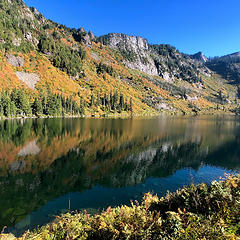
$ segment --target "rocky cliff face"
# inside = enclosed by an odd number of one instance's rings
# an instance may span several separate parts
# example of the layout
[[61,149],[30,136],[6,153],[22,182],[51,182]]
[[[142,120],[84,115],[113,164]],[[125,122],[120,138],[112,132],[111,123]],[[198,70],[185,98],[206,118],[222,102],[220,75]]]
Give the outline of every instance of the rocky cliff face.
[[[30,93],[35,97],[35,92],[50,90],[54,93],[70,96],[76,96],[76,101],[80,104],[83,98],[86,114],[111,114],[116,111],[130,111],[129,103],[134,113],[169,111],[186,114],[190,113],[216,111],[221,110],[217,104],[225,104],[219,92],[226,92],[231,104],[239,95],[238,90],[215,76],[214,71],[222,75],[225,79],[239,79],[240,68],[239,53],[233,54],[229,57],[219,58],[219,61],[207,60],[201,52],[192,56],[180,52],[174,47],[166,44],[152,45],[144,38],[117,33],[113,33],[96,38],[93,33],[87,31],[82,28],[76,29],[71,29],[65,26],[47,19],[33,7],[28,8],[22,0],[0,0],[0,90],[17,88],[21,86],[28,87],[28,90],[35,90]],[[108,98],[113,92],[119,99],[117,108]],[[236,106],[229,105],[227,109],[231,109]],[[93,104],[88,104],[94,99]],[[123,98],[126,103],[122,104]],[[134,69],[139,71],[130,71]],[[211,68],[212,72],[207,67]]]
[[198,53],[191,55],[190,56],[191,58],[199,61],[204,63],[208,61],[208,59],[202,52],[198,52]]
[[106,35],[99,38],[99,39],[102,43],[107,45],[115,49],[120,50],[123,56],[125,57],[124,64],[128,67],[132,69],[136,69],[144,72],[151,75],[158,75],[158,71],[152,58],[151,57],[150,52],[150,48],[147,40],[141,37],[135,36],[129,36],[124,34],[118,33],[113,33]]
[[169,45],[162,44],[160,45],[150,45],[147,40],[141,37],[135,36],[129,36],[124,34],[118,33],[112,33],[107,35],[102,36],[98,39],[102,44],[110,46],[110,47],[118,50],[121,52],[124,59],[124,64],[129,68],[139,70],[146,73],[150,75],[158,75],[167,81],[173,82],[175,78],[180,79],[186,80],[190,82],[196,82],[200,81],[199,73],[210,74],[210,70],[201,63],[205,62],[198,59],[193,59],[188,55],[180,53],[177,49]]

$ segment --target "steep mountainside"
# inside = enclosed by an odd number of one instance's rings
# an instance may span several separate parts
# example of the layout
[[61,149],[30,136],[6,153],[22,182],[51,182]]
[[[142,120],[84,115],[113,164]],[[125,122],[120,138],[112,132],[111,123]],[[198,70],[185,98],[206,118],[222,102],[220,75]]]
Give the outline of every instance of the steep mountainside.
[[[211,113],[232,112],[236,109],[238,100],[237,87],[227,83],[229,78],[218,71],[200,54],[192,56],[181,53],[175,48],[167,44],[153,45],[149,44],[147,40],[140,37],[130,36],[114,33],[96,38],[92,32],[86,32],[83,28],[77,29],[71,29],[47,19],[34,8],[28,8],[22,0],[0,0],[0,89],[5,91],[0,95],[0,115],[10,116],[21,115],[46,115],[73,114],[79,113],[87,115],[136,114],[156,114],[160,112],[185,113],[183,114],[196,113],[207,114]],[[28,103],[26,108],[21,101],[22,94]],[[27,90],[25,94],[18,90],[23,87]],[[12,93],[14,88],[19,89]],[[76,106],[80,106],[79,110]]]
[[205,63],[209,60],[208,59],[202,52],[199,52],[197,53],[189,56],[193,59],[195,59],[204,63]]
[[240,84],[240,52],[236,52],[236,53],[231,54],[220,57],[216,57],[212,59],[211,59],[207,62],[207,66],[214,71],[221,75],[232,83],[236,84]]
[[139,70],[144,72],[150,75],[158,75],[167,81],[174,81],[174,78],[185,80],[189,82],[199,82],[200,80],[199,73],[209,75],[212,73],[199,61],[195,61],[191,59],[188,55],[181,53],[173,47],[169,45],[164,44],[158,45],[150,45],[147,40],[140,37],[132,36],[128,36],[124,34],[112,33],[107,35],[99,37],[100,42],[111,47],[119,50],[125,58],[124,57],[124,62],[126,66],[130,68]]

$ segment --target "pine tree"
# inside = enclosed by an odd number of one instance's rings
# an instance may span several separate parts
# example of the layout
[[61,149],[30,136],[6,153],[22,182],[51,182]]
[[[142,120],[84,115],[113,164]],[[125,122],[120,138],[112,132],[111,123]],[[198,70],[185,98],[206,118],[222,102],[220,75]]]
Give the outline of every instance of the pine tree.
[[11,117],[15,117],[16,115],[17,109],[14,102],[10,100],[10,109]]
[[34,102],[32,106],[33,112],[34,115],[38,116],[43,114],[43,111],[42,100],[38,98],[35,98]]
[[19,108],[22,114],[26,115],[30,115],[32,112],[30,104],[28,95],[26,93],[24,88],[20,89],[22,90],[19,90],[18,94]]
[[11,102],[8,91],[4,92],[2,94],[2,102],[3,112],[4,116],[8,117],[11,116]]
[[97,97],[96,105],[99,106],[101,105],[101,100],[99,94],[98,92]]
[[133,112],[133,103],[132,98],[130,98],[129,110],[130,110],[132,114]]
[[120,109],[124,109],[124,97],[121,93],[119,102],[120,108]]
[[10,117],[11,115],[11,103],[9,97],[7,101],[8,102],[6,102],[4,114],[6,117]]
[[91,95],[90,106],[93,107],[94,105],[94,95],[93,94]]
[[45,96],[41,97],[42,101],[43,114],[47,115],[47,105],[48,99],[47,95],[43,95]]
[[4,112],[2,98],[1,94],[0,96],[0,117],[3,116]]
[[109,102],[110,100],[110,105],[109,108],[110,106],[110,110],[114,108],[113,104],[114,105],[113,101],[114,103],[112,91],[111,89],[110,95],[109,99],[110,97]]

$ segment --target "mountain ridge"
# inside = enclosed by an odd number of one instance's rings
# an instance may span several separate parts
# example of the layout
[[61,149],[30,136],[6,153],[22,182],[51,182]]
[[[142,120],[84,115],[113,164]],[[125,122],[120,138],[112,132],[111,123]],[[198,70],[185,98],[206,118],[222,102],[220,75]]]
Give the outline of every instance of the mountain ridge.
[[19,0],[12,1],[0,0],[0,56],[1,60],[0,67],[0,88],[4,90],[25,87],[32,98],[38,98],[43,104],[43,97],[50,92],[73,98],[76,103],[84,108],[86,115],[133,114],[157,114],[161,112],[168,112],[182,114],[206,114],[225,111],[231,113],[237,106],[235,102],[237,94],[237,87],[228,83],[228,79],[221,76],[209,64],[194,58],[190,55],[179,52],[176,48],[166,44],[149,44],[147,40],[139,36],[130,36],[119,33],[111,33],[97,38],[91,31],[87,32],[83,28],[71,29],[47,19],[33,7],[28,8],[24,2]]

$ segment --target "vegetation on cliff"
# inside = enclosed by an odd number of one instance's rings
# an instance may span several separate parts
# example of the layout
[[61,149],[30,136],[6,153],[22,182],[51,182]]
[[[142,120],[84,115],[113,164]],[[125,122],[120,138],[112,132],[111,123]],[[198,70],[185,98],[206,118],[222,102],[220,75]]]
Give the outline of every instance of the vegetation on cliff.
[[[228,78],[220,72],[216,70],[219,75],[216,74],[214,68],[209,69],[206,64],[180,52],[175,48],[167,44],[150,45],[146,39],[119,34],[111,34],[97,38],[91,32],[87,32],[83,28],[72,29],[47,19],[33,7],[29,8],[20,0],[16,1],[0,0],[0,89],[11,92],[14,88],[18,89],[24,87],[31,97],[29,104],[33,104],[35,98],[41,97],[42,93],[49,91],[54,95],[61,95],[65,98],[72,98],[79,108],[84,109],[86,115],[95,115],[114,114],[122,111],[126,114],[155,114],[161,112],[168,112],[182,114],[198,114],[233,113],[238,112],[239,95],[237,86],[229,84]],[[110,109],[102,104],[91,104],[92,99],[105,99],[116,92],[122,96],[127,104],[132,106],[130,110],[121,104],[121,110],[114,106]],[[220,96],[224,96],[224,101],[221,100]]]

